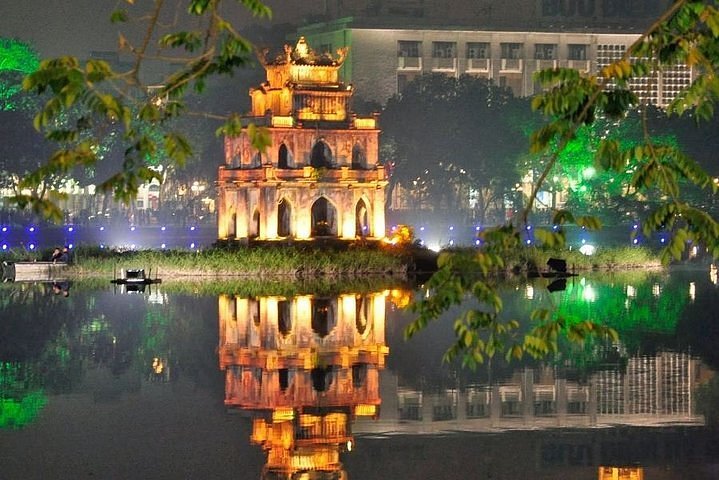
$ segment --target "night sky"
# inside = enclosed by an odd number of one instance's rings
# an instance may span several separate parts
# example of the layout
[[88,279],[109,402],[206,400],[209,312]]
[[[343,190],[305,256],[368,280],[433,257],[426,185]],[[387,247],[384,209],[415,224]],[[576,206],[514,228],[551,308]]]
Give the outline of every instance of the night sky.
[[[226,17],[241,28],[250,25],[266,26],[286,24],[300,25],[305,23],[350,15],[361,16],[378,23],[384,22],[437,24],[443,22],[486,28],[506,28],[554,30],[591,28],[602,29],[608,28],[623,31],[639,29],[660,13],[672,0],[428,0],[421,2],[413,0],[265,0],[273,10],[273,22],[253,19],[244,8],[231,1],[223,2]],[[152,7],[152,0],[135,0],[131,6],[126,0],[30,0],[16,1],[4,0],[0,17],[0,36],[20,39],[31,42],[43,57],[53,57],[68,54],[87,59],[91,51],[113,51],[117,49],[118,33],[122,28],[128,38],[133,38],[133,27],[126,25],[112,25],[109,21],[110,13],[116,8],[126,8],[132,12],[140,12]],[[187,0],[179,2],[184,12]],[[164,19],[171,23],[172,15]]]
[[[55,57],[68,54],[85,59],[91,51],[116,51],[118,41],[118,32],[123,31],[129,37],[142,31],[129,25],[111,24],[109,20],[111,12],[119,6],[135,11],[150,7],[154,3],[148,0],[136,0],[134,7],[123,1],[113,0],[32,0],[14,1],[4,0],[0,17],[0,36],[25,40],[34,45],[42,57]],[[314,0],[265,1],[270,6],[276,5],[272,23],[288,23],[319,7],[323,2]],[[227,17],[241,26],[256,23],[269,26],[271,22],[264,20],[255,20],[240,7],[235,6],[233,2],[225,2],[228,6]]]

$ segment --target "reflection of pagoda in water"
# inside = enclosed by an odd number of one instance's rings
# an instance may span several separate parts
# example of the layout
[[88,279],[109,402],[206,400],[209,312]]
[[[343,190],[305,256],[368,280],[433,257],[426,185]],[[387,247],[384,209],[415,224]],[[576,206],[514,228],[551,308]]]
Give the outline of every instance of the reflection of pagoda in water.
[[385,345],[385,296],[381,293],[364,295],[345,294],[331,297],[299,296],[291,298],[274,297],[244,298],[220,296],[220,366],[226,373],[226,405],[254,413],[252,441],[262,445],[268,455],[263,478],[346,478],[339,456],[343,450],[352,448],[351,421],[358,417],[376,417],[379,413],[379,371],[383,368],[388,349]]
[[598,480],[644,480],[644,469],[638,466],[626,467],[612,467],[600,466],[598,473]]

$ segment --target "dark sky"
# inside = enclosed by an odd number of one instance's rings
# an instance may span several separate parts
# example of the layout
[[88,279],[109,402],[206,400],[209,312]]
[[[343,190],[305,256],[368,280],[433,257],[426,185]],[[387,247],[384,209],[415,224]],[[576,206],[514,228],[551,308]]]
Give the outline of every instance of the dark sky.
[[[43,57],[55,57],[68,54],[84,58],[93,50],[106,51],[116,51],[119,31],[128,32],[130,38],[142,30],[128,25],[114,25],[109,22],[110,13],[119,6],[134,11],[150,8],[155,3],[150,0],[136,0],[133,6],[122,0],[33,0],[14,1],[3,0],[0,15],[0,36],[21,39],[32,43]],[[301,20],[306,15],[322,9],[324,1],[316,0],[271,0],[264,2],[273,8],[273,23],[291,23]],[[255,20],[233,2],[225,2],[227,6],[227,17],[237,24],[242,25],[254,23],[270,26],[272,22]]]
[[[266,26],[292,23],[296,25],[319,20],[324,13],[333,18],[351,15],[365,16],[372,22],[394,21],[438,23],[442,21],[485,28],[512,27],[524,29],[618,28],[623,31],[640,28],[664,10],[671,0],[391,0],[264,0],[273,10],[273,22],[255,20],[236,1],[226,0],[223,4],[227,18],[240,27],[258,23]],[[0,36],[22,39],[33,43],[43,57],[55,57],[66,53],[85,58],[91,50],[110,51],[117,49],[118,30],[129,31],[129,38],[133,36],[132,28],[127,25],[110,25],[109,20],[110,12],[119,7],[138,12],[146,11],[154,5],[154,0],[132,0],[133,6],[126,0],[3,0],[0,15]],[[184,13],[188,0],[166,0],[165,5],[181,4]],[[173,20],[171,15],[164,20]]]

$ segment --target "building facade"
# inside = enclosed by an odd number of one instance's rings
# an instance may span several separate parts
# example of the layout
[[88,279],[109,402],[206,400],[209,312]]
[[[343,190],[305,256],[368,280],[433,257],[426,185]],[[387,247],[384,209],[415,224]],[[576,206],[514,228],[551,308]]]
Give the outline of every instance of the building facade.
[[[376,101],[383,104],[389,97],[402,91],[404,86],[418,76],[427,73],[442,73],[456,77],[467,74],[488,78],[498,85],[510,87],[515,95],[525,97],[537,93],[540,88],[533,79],[533,73],[543,69],[561,67],[576,69],[588,73],[596,73],[604,66],[620,58],[639,35],[622,29],[567,27],[563,25],[548,25],[545,29],[536,31],[500,30],[463,27],[423,26],[419,27],[403,26],[378,27],[369,20],[349,17],[329,22],[310,25],[298,30],[323,52],[343,47],[349,47],[348,56],[340,72],[343,81],[352,83],[365,99]],[[693,77],[692,70],[684,65],[632,81],[631,86],[641,100],[663,107],[673,100],[681,89],[689,85]]]
[[246,128],[239,136],[225,138],[225,164],[218,169],[218,238],[223,239],[247,239],[270,240],[287,238],[304,239],[328,236],[351,240],[358,237],[381,238],[385,235],[384,204],[386,182],[384,168],[378,164],[379,133],[376,117],[360,118],[350,113],[349,104],[354,87],[339,80],[339,71],[345,59],[346,50],[340,48],[337,59],[330,53],[317,55],[301,37],[294,48],[286,46],[283,54],[273,60],[262,59],[268,80],[258,88],[251,89],[252,117],[247,120],[266,129],[271,143],[264,153],[253,147]]

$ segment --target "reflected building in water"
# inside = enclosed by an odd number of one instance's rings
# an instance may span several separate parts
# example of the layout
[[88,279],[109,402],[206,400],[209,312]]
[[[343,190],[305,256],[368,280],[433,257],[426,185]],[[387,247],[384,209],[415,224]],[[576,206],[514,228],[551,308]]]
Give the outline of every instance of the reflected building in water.
[[[704,424],[704,417],[695,412],[693,394],[700,378],[711,373],[689,354],[674,352],[662,352],[655,355],[629,358],[626,367],[595,371],[585,382],[574,381],[557,374],[557,370],[551,367],[523,368],[516,370],[510,379],[492,385],[472,384],[450,389],[420,389],[403,386],[396,380],[396,399],[384,398],[386,404],[396,404],[396,409],[383,409],[380,420],[396,424],[392,427],[409,433],[447,429],[457,429],[471,431],[486,431],[509,428],[588,427],[617,424],[641,426],[668,424]],[[379,423],[362,425],[369,430],[384,429],[388,427]]]
[[[399,461],[368,438],[409,438],[447,432],[476,435],[472,441],[494,451],[518,443],[521,449],[535,453],[519,463],[545,473],[572,472],[605,480],[641,480],[646,468],[667,463],[662,452],[675,450],[677,457],[669,463],[682,463],[690,452],[676,446],[678,427],[702,427],[705,418],[695,411],[694,391],[713,374],[698,360],[687,353],[667,352],[631,357],[621,353],[618,361],[598,366],[580,382],[554,366],[521,367],[500,381],[473,383],[461,375],[449,389],[421,380],[412,385],[404,380],[417,365],[396,365],[396,370],[384,369],[388,353],[385,329],[390,303],[406,303],[400,291],[363,294],[281,296],[246,298],[225,295],[219,298],[219,363],[225,374],[225,404],[252,417],[251,441],[264,449],[266,458],[262,479],[347,479],[341,456],[354,447],[355,436],[363,437],[362,455],[378,456],[379,463]],[[478,458],[473,464],[508,469],[496,478],[512,478],[513,466],[496,459],[506,457],[495,452],[484,460]],[[455,439],[457,450],[444,451],[448,461],[466,461],[466,450],[459,435]],[[648,442],[642,435],[644,427],[658,427],[662,434]],[[548,434],[558,427],[569,436]],[[401,327],[398,323],[388,332],[391,337]],[[503,436],[486,435],[504,431]],[[431,353],[417,350],[416,355]]]
[[382,292],[363,295],[347,294],[325,297],[306,295],[289,298],[278,297],[241,298],[222,295],[219,300],[220,343],[219,348],[220,367],[226,372],[225,405],[252,413],[252,442],[261,445],[268,456],[262,478],[282,479],[299,478],[346,478],[340,459],[341,452],[353,449],[351,423],[358,417],[377,418],[380,406],[379,373],[383,368],[388,349],[385,343],[385,296]]

